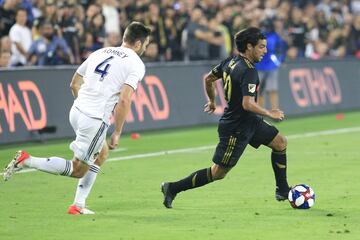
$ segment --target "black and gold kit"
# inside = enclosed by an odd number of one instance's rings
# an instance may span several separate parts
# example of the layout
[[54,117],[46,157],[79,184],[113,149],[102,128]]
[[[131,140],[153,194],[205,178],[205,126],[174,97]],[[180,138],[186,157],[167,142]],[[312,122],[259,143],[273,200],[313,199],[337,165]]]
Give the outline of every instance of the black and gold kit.
[[219,165],[227,168],[235,166],[238,160],[248,144],[258,149],[261,144],[268,145],[274,138],[277,135],[278,131],[275,127],[265,122],[262,118],[253,112],[247,111],[243,108],[242,104],[244,96],[251,96],[257,98],[257,94],[259,83],[259,79],[257,71],[253,63],[243,56],[234,56],[226,59],[212,69],[212,74],[219,78],[222,78],[224,91],[224,95],[228,105],[224,110],[223,114],[219,121],[218,131],[220,140],[213,158],[213,162]]
[[[243,152],[248,144],[257,149],[261,145],[268,145],[275,138],[279,131],[273,126],[264,121],[263,118],[252,112],[245,110],[242,104],[244,96],[250,96],[256,99],[259,84],[259,80],[257,72],[252,62],[242,56],[236,56],[224,60],[212,70],[212,74],[223,81],[224,94],[227,101],[228,105],[219,121],[218,129],[219,139],[213,158],[213,162],[223,168],[229,169],[235,166]],[[219,175],[213,179],[213,167],[198,170],[192,173],[188,176],[175,182],[165,182],[160,186],[164,196],[163,204],[168,208],[172,208],[172,203],[178,193],[186,190],[200,187],[220,179],[226,175]],[[272,150],[271,161],[275,176],[276,184],[276,188],[275,197],[279,202],[287,199],[289,188],[286,175],[286,149],[279,151]]]

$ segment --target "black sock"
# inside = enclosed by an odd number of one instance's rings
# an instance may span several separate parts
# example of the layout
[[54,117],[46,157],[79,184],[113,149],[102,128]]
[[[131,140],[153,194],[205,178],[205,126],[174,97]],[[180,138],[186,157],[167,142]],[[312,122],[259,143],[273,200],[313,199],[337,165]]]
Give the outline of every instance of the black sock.
[[287,176],[286,174],[287,166],[286,149],[282,151],[274,151],[273,149],[271,156],[272,166],[274,173],[276,182],[276,186],[278,187],[280,191],[288,190],[289,187],[287,181]]
[[173,194],[177,194],[178,192],[185,191],[189,189],[200,187],[209,183],[212,182],[211,168],[204,168],[206,169],[199,170],[191,174],[187,177],[176,182],[172,182],[170,185],[170,190]]

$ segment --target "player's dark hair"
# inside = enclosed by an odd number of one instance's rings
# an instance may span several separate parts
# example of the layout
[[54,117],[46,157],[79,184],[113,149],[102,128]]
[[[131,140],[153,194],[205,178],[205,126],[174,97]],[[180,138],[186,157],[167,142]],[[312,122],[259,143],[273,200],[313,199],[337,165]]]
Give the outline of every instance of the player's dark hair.
[[144,23],[136,22],[131,22],[127,27],[124,34],[124,39],[123,37],[124,42],[128,43],[133,45],[136,41],[140,40],[142,44],[143,43],[144,43],[146,39],[151,33],[151,29],[143,24]]
[[265,35],[260,32],[262,31],[258,28],[253,27],[249,27],[236,33],[234,39],[236,47],[239,52],[243,53],[245,52],[247,48],[247,44],[249,44],[249,43],[254,47],[257,45],[259,40],[266,39]]

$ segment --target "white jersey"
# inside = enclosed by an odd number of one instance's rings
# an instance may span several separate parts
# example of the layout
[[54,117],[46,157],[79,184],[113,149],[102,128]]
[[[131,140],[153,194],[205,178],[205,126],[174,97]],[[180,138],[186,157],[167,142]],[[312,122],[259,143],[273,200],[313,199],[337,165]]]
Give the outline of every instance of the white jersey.
[[77,69],[77,73],[83,76],[84,83],[82,84],[78,94],[78,96],[73,105],[89,117],[101,119],[108,124],[112,112],[118,100],[121,88],[125,83],[136,90],[138,82],[140,82],[144,76],[145,72],[145,66],[141,59],[132,49],[124,47],[111,47],[100,49],[91,54]]

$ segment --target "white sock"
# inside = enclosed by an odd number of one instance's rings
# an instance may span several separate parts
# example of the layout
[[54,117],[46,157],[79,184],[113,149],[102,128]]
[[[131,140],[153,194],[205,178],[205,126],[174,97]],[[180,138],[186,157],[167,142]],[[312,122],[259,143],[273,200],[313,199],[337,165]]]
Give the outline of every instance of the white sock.
[[73,170],[73,162],[59,157],[41,158],[30,156],[30,158],[24,161],[24,165],[27,167],[38,169],[38,170],[57,175],[69,176],[72,174]]
[[93,164],[85,175],[79,180],[77,188],[75,197],[74,202],[75,205],[81,208],[83,208],[86,206],[85,203],[88,196],[95,182],[98,173],[100,169],[100,167],[94,164]]

